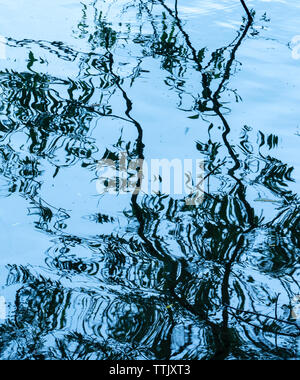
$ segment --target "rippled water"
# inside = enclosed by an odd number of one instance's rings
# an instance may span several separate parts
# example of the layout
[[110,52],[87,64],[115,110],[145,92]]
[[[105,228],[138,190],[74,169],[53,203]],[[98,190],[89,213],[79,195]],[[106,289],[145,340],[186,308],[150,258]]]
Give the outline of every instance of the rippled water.
[[[299,21],[300,7],[297,1],[247,1],[255,14],[253,23],[248,19],[240,2],[235,0],[180,0],[176,1],[132,0],[73,1],[1,0],[0,33],[6,39],[5,58],[0,60],[0,296],[6,299],[7,318],[0,321],[0,359],[299,359],[299,326],[296,313],[299,300],[299,202],[300,64],[291,41],[300,33]],[[96,188],[98,160],[109,157],[114,159],[125,150],[130,158],[205,159],[206,180],[204,202],[197,206],[187,206],[185,200],[165,195],[99,195]]]

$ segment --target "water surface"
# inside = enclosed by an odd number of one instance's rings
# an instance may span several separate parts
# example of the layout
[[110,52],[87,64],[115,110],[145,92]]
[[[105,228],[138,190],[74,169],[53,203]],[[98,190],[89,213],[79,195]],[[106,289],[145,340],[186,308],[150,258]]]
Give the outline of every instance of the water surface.
[[[249,20],[239,0],[189,0],[182,1],[142,0],[72,1],[1,0],[0,33],[6,40],[6,58],[0,61],[0,295],[6,297],[7,319],[0,321],[0,359],[299,359],[299,329],[294,312],[299,296],[299,210],[300,60],[293,59],[291,39],[300,34],[299,23],[300,7],[297,1],[247,1],[255,22]],[[187,207],[184,197],[173,197],[166,194],[100,195],[97,191],[98,161],[108,157],[116,160],[120,152],[126,152],[130,159],[204,159],[207,178],[203,204]]]

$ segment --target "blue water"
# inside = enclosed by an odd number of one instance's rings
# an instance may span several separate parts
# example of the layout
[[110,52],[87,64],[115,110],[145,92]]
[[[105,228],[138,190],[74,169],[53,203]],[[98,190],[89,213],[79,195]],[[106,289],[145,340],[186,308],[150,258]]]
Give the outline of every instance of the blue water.
[[[155,0],[57,1],[1,0],[0,86],[0,296],[5,296],[7,315],[0,323],[0,359],[299,359],[299,247],[300,227],[299,218],[300,54],[295,37],[300,35],[299,23],[300,7],[297,1],[246,1],[254,20],[249,20],[239,0],[187,0],[171,1]],[[206,177],[203,204],[187,206],[184,197],[161,194],[98,194],[97,185],[99,160],[109,157],[115,160],[122,151],[132,159],[204,160]]]

